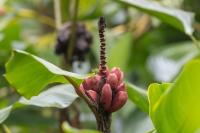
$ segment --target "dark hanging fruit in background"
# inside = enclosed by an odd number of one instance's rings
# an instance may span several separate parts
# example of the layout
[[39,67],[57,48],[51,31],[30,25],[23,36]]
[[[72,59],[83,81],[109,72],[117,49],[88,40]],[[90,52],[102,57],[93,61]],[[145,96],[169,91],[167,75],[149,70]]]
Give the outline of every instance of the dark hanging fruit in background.
[[[92,43],[92,36],[86,28],[84,24],[80,23],[77,23],[76,30],[76,38],[74,47],[73,52],[72,61],[76,60],[80,61],[84,61],[85,60],[85,56],[90,50],[90,46]],[[66,54],[67,56],[67,53],[70,41],[71,33],[72,24],[69,21],[62,26],[58,32],[57,41],[55,48],[55,53],[58,55]]]

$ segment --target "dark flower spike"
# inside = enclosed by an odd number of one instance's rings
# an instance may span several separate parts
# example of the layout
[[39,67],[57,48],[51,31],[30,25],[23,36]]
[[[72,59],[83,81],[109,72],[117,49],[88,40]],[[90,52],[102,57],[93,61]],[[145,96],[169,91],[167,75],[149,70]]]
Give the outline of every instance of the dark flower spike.
[[101,111],[106,112],[109,114],[118,110],[125,104],[128,98],[128,97],[125,85],[123,81],[124,74],[123,73],[118,67],[114,67],[111,71],[109,71],[106,65],[106,51],[105,53],[106,47],[105,38],[104,34],[106,25],[105,23],[105,19],[101,16],[98,23],[99,30],[100,46],[100,56],[99,73],[94,76],[88,78],[84,80],[80,87],[83,91],[94,104],[97,105],[96,108],[97,112],[101,113]]
[[107,64],[106,60],[106,56],[105,53],[106,55],[105,49],[106,51],[105,35],[104,34],[106,26],[105,19],[104,17],[100,17],[98,24],[99,30],[100,46],[100,60],[99,73],[101,76],[106,77],[106,62]]
[[101,16],[98,23],[99,30],[100,46],[100,56],[99,73],[84,80],[82,84],[80,86],[80,90],[81,90],[83,94],[82,95],[83,97],[86,101],[93,112],[96,118],[98,126],[98,130],[102,131],[104,133],[110,133],[111,119],[111,114],[116,111],[123,107],[126,102],[128,98],[128,97],[125,84],[123,81],[124,75],[120,68],[116,67],[112,68],[113,69],[109,71],[108,67],[106,65],[106,47],[105,38],[104,34],[106,25],[105,23],[105,19]]

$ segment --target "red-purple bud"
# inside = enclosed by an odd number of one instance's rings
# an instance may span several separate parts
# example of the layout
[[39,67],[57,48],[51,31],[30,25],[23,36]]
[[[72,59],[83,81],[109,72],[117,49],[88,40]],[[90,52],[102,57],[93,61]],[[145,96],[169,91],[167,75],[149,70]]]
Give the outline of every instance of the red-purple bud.
[[127,93],[123,91],[119,91],[119,93],[118,91],[114,98],[112,102],[112,103],[111,107],[109,111],[112,112],[114,112],[120,109],[126,102],[128,98],[128,97]]
[[116,91],[118,92],[119,91],[126,91],[125,83],[122,82],[119,86],[118,86]]
[[112,67],[111,73],[117,74],[116,75],[117,77],[120,84],[123,80],[124,75],[123,72],[119,69],[121,68],[115,67],[113,69]]
[[112,100],[112,91],[110,85],[106,83],[103,87],[102,90],[100,101],[105,110],[108,110],[110,108]]
[[[82,84],[80,86],[80,91],[81,91],[87,95],[87,97],[101,106],[102,106],[104,110],[111,113],[112,112],[114,112],[120,109],[126,102],[128,98],[127,92],[126,90],[125,83],[121,80],[123,80],[123,73],[119,68],[115,67],[115,69],[114,67],[110,73],[107,67],[106,70],[106,74],[102,76],[98,74],[94,76],[88,78],[84,80]],[[99,88],[100,86],[104,86],[100,88]],[[101,99],[98,99],[98,95],[99,97]],[[101,90],[99,92],[98,88],[99,89]],[[106,82],[105,80],[106,78]]]
[[82,85],[84,89],[85,90],[89,90],[90,86],[89,88],[90,81],[89,77],[88,79],[85,79],[82,84]]
[[109,69],[106,65],[106,76],[110,75],[109,74]]
[[101,81],[101,76],[99,75],[95,75],[94,80],[95,78],[95,82],[92,87],[92,90],[97,91],[98,91],[99,87],[100,79]]
[[111,87],[113,88],[117,88],[119,81],[118,83],[118,79],[116,75],[117,74],[111,73],[110,73],[107,78],[107,83],[110,84]]
[[81,87],[79,87],[82,93],[85,92],[85,89],[82,83],[80,86]]
[[91,76],[90,84],[89,85],[91,89],[95,87],[97,83],[97,79],[94,77],[96,76],[92,77]]
[[[106,65],[106,69],[102,72],[106,74],[107,77],[109,73],[109,69]],[[99,70],[100,68],[102,66],[99,66]],[[102,76],[100,73],[99,74]]]
[[85,90],[92,90],[90,89],[94,90],[97,90],[98,89],[98,85],[101,79],[102,78],[98,75],[93,76],[95,77],[90,77],[84,80],[83,83],[82,83]]
[[96,92],[92,90],[89,90],[85,93],[90,96],[88,96],[92,101],[96,102],[97,98],[97,93]]

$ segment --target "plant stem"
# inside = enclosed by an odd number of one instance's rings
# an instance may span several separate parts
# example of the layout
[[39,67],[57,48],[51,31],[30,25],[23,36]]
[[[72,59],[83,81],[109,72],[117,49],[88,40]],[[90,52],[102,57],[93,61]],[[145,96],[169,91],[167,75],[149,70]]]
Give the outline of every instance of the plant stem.
[[[60,0],[54,0],[54,14],[55,18],[56,30],[58,31],[62,24],[60,8]],[[62,128],[62,123],[67,120],[69,122],[70,120],[68,115],[68,111],[65,107],[65,109],[59,109],[59,127],[60,133],[64,133],[63,129]]]
[[96,109],[97,114],[94,113],[96,118],[97,124],[97,129],[103,133],[110,133],[111,121],[111,114],[105,111],[104,110],[100,103],[101,91],[103,87],[106,82],[106,75],[107,71],[106,64],[106,45],[105,38],[104,34],[106,26],[105,18],[104,17],[100,17],[98,24],[99,31],[100,45],[100,59],[99,70],[99,74],[101,77],[100,84],[99,82],[99,87],[97,92],[99,95],[97,99],[97,105]]
[[62,23],[61,17],[60,6],[60,0],[54,0],[54,12],[56,24],[56,28],[57,30],[61,27]]
[[82,92],[74,81],[69,78],[65,76],[66,80],[68,80],[74,87],[78,95],[83,98],[88,105],[91,110],[95,116],[97,123],[97,129],[103,133],[110,133],[111,121],[111,114],[104,111],[103,111],[101,106],[97,106],[96,104],[92,104],[94,103],[85,95],[86,94]]
[[68,53],[66,55],[66,59],[70,61],[70,60],[72,57],[74,47],[76,39],[76,33],[77,29],[76,31],[77,23],[78,10],[79,4],[79,0],[72,0],[74,1],[73,5],[74,4],[73,16],[72,21],[71,36],[68,50],[66,53]]
[[81,115],[79,107],[80,101],[78,100],[76,101],[72,104],[72,107],[75,113],[74,117],[71,121],[72,126],[77,128],[81,128],[80,117],[80,113]]
[[63,128],[62,130],[62,125],[64,121],[68,121],[69,123],[70,119],[68,115],[68,111],[65,107],[64,109],[59,109],[59,123],[60,133],[64,133]]
[[198,41],[192,34],[190,37],[193,42],[197,47],[199,50],[200,53],[200,42],[198,42]]
[[[79,111],[77,108],[75,111],[77,115],[76,115],[74,120],[71,120],[69,116],[69,109],[67,108],[63,108],[65,109],[60,109],[59,112],[59,121],[60,129],[60,133],[64,133],[63,129],[62,128],[62,124],[64,121],[68,121],[70,125],[74,126],[75,127],[80,127],[79,115]],[[61,16],[60,7],[60,0],[54,0],[54,10],[55,16],[56,28],[58,31],[61,26],[62,24]],[[66,69],[67,68],[71,69],[71,62],[70,64],[69,60],[72,56],[73,53],[71,51],[69,55],[68,54],[68,59],[64,61],[65,63],[64,62],[63,67]],[[71,43],[70,46],[73,46],[74,44],[75,43]],[[75,24],[74,24],[75,26],[77,25]],[[72,39],[75,40],[75,39],[76,38]],[[71,22],[74,23],[76,22]]]
[[103,112],[98,112],[98,115],[96,117],[97,125],[97,129],[103,133],[110,133],[111,121],[111,114],[110,114]]

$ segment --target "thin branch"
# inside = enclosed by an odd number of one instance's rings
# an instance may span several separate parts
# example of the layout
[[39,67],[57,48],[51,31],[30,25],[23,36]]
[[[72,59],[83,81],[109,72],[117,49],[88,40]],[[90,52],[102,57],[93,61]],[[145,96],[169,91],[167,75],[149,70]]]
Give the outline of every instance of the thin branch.
[[73,2],[74,6],[74,8],[72,9],[74,9],[72,13],[73,13],[72,24],[71,32],[71,36],[68,50],[66,53],[67,53],[66,58],[66,59],[70,60],[72,56],[75,43],[76,39],[76,33],[77,29],[76,31],[77,23],[78,10],[79,4],[79,0],[74,0],[74,4]]
[[60,4],[60,0],[54,0],[54,11],[56,26],[57,31],[61,26],[62,24],[61,13],[60,9],[61,11]]
[[81,91],[79,87],[73,80],[66,76],[65,75],[66,80],[70,82],[73,86],[74,87],[76,92],[80,97],[84,99],[84,100],[92,111],[97,119],[99,118],[98,115],[97,106],[94,102],[90,100],[88,96],[83,92]]
[[197,47],[200,53],[200,43],[192,34],[190,37],[193,42]]

